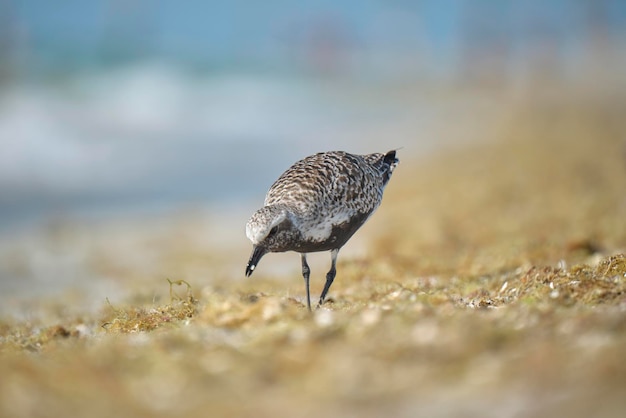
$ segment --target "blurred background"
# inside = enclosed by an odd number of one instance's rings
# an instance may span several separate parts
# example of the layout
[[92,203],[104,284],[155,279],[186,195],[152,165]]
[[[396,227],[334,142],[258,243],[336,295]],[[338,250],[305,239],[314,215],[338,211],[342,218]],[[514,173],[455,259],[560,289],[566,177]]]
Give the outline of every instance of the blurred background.
[[[402,147],[401,155],[421,158],[443,147],[454,147],[483,139],[481,128],[489,124],[494,110],[501,109],[502,98],[520,100],[575,90],[592,98],[609,96],[626,87],[626,2],[619,0],[498,0],[393,1],[371,0],[296,2],[281,0],[254,1],[80,0],[0,0],[0,257],[0,291],[5,297],[76,284],[85,278],[76,268],[86,256],[58,250],[60,224],[88,224],[113,219],[138,219],[170,212],[208,211],[233,221],[211,229],[210,238],[222,244],[230,240],[245,243],[243,226],[273,180],[294,161],[317,151],[336,149],[366,153]],[[55,237],[43,246],[39,230]],[[132,253],[137,247],[112,244]],[[72,241],[73,252],[86,243]],[[91,234],[105,234],[110,225]]]

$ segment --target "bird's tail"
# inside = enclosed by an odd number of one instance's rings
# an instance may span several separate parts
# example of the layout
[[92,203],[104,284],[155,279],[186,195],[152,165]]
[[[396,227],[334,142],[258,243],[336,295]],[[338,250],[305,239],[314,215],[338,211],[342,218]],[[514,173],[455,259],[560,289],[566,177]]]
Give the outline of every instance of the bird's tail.
[[392,150],[387,152],[382,159],[383,177],[383,184],[386,185],[390,178],[392,173],[398,164],[400,160],[396,158],[396,150]]

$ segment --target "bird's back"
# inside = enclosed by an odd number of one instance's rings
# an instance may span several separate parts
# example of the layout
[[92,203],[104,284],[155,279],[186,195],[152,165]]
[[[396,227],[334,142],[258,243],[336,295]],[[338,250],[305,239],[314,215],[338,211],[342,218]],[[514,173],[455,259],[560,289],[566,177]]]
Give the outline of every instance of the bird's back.
[[318,251],[343,245],[366,220],[380,204],[383,194],[383,190],[397,162],[393,151],[386,155],[382,154],[356,155],[340,151],[315,154],[297,162],[281,175],[271,187],[266,197],[265,205],[287,205],[298,217],[304,240],[312,244],[310,250]]
[[390,168],[382,163],[384,154],[355,155],[339,151],[314,154],[295,163],[277,179],[268,191],[264,205],[285,204],[294,207],[302,214],[307,214],[312,211],[326,212],[335,208],[339,208],[361,212],[369,212],[379,205],[385,183],[385,173]]

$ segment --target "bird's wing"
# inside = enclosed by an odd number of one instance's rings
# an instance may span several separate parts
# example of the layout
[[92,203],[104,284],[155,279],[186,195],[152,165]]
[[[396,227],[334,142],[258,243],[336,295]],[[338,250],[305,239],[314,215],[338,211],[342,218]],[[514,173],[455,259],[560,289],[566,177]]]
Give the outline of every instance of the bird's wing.
[[269,190],[264,205],[269,205],[285,203],[296,207],[303,212],[311,210],[341,208],[347,210],[365,214],[372,212],[378,205],[382,197],[382,192],[376,171],[364,157],[342,152],[329,152],[313,155],[297,162],[279,177]]
[[329,162],[329,153],[321,153],[306,158],[299,161],[294,164],[279,177],[270,188],[266,196],[265,205],[282,204],[287,204],[296,205],[299,209],[304,210],[310,207],[323,203],[321,200],[334,176],[334,171],[332,166]]

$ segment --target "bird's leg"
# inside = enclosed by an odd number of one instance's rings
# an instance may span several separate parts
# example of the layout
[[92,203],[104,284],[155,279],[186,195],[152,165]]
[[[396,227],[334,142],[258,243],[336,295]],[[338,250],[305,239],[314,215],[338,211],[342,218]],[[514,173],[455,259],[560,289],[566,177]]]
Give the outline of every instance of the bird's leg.
[[302,274],[304,278],[306,290],[307,304],[307,305],[309,312],[311,311],[310,294],[309,281],[310,273],[310,269],[306,259],[306,253],[302,253],[301,255],[302,267]]
[[326,276],[326,282],[320,297],[318,305],[320,307],[323,303],[326,295],[333,282],[336,275],[336,262],[339,249],[332,249],[331,252],[331,267],[329,271]]

